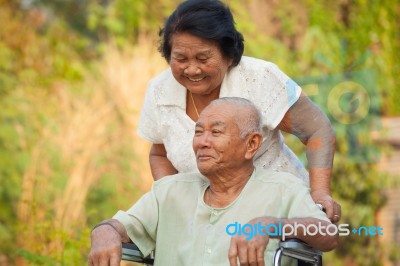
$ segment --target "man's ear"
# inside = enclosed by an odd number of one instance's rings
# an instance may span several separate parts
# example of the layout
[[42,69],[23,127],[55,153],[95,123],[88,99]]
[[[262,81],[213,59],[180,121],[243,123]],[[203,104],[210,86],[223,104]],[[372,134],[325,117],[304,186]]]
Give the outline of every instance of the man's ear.
[[248,136],[247,137],[247,144],[245,158],[248,160],[253,159],[259,147],[260,147],[263,140],[262,134],[255,132],[253,133],[252,133]]

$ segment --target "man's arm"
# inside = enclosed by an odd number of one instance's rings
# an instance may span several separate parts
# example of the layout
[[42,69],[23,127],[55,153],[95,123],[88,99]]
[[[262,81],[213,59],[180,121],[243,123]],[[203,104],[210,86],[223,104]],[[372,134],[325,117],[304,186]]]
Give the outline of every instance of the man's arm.
[[[331,231],[328,233],[326,228],[333,223],[318,219],[316,218],[308,217],[306,218],[293,218],[289,219],[267,218],[260,218],[265,220],[263,222],[271,222],[276,225],[282,224],[283,231],[281,236],[273,236],[273,238],[283,239],[283,235],[287,239],[295,238],[300,240],[306,243],[312,247],[318,250],[325,252],[330,251],[336,248],[337,244],[338,236],[337,234],[332,235]],[[314,235],[307,235],[307,227],[312,225],[309,231]],[[318,230],[314,236],[315,228],[318,228]]]
[[121,259],[122,247],[121,243],[126,243],[131,242],[128,236],[125,228],[122,223],[117,220],[113,219],[109,219],[102,222],[97,225],[94,229],[91,234],[91,248],[88,259],[88,265],[91,266],[106,265],[115,266],[119,266]]
[[[329,251],[333,249],[337,246],[338,234],[333,235],[327,234],[326,227],[332,224],[326,221],[314,218],[300,218],[282,219],[270,217],[260,217],[252,220],[247,223],[255,225],[259,228],[263,226],[261,230],[264,234],[257,233],[252,239],[248,240],[246,235],[236,236],[232,237],[228,255],[231,266],[238,266],[237,262],[239,259],[240,265],[265,265],[264,257],[264,253],[270,238],[281,239],[285,234],[285,239],[294,238],[298,239],[321,251]],[[310,225],[314,225],[321,229],[314,236],[308,235],[303,229]],[[280,222],[282,225],[282,235],[275,236],[274,231],[269,231],[273,236],[269,235],[266,228],[273,228],[271,225],[279,226]],[[290,229],[295,228],[297,224],[297,231]]]

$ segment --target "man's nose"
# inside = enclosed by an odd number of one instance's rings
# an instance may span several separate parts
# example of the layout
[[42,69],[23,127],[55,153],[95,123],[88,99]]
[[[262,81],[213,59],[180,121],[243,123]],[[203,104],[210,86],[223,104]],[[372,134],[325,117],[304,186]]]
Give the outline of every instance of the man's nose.
[[206,148],[210,147],[210,133],[206,132],[204,132],[200,137],[199,135],[198,140],[199,148]]

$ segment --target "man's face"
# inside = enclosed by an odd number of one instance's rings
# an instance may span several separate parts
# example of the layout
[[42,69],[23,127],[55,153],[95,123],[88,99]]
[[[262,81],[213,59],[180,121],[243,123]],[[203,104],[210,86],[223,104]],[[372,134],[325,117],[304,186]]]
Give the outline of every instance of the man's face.
[[219,104],[221,105],[210,106],[205,109],[201,114],[196,124],[195,133],[193,140],[193,147],[195,154],[199,171],[204,175],[212,174],[218,172],[235,169],[239,168],[245,161],[246,147],[246,139],[241,139],[239,135],[240,131],[233,117],[238,114],[234,107],[228,104]]

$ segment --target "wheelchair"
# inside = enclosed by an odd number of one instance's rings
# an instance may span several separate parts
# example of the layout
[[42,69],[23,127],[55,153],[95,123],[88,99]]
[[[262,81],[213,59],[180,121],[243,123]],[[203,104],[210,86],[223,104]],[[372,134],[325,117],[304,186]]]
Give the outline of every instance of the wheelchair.
[[[314,249],[305,243],[297,239],[290,239],[285,241],[281,241],[278,249],[276,250],[274,258],[274,266],[280,266],[282,257],[288,257],[297,260],[298,266],[307,266],[309,265],[322,266],[322,252]],[[140,250],[135,244],[131,243],[122,243],[122,260],[134,262],[143,264],[148,265],[154,265],[154,256],[144,257]]]
[[282,257],[285,256],[297,260],[297,266],[306,266],[311,265],[318,266],[322,266],[322,252],[313,248],[307,244],[297,239],[289,239],[285,241],[281,241],[278,249],[276,250],[274,258],[274,266],[280,266]]
[[124,261],[128,261],[142,264],[147,265],[153,265],[154,263],[154,257],[155,256],[151,255],[147,257],[144,257],[142,253],[137,246],[133,243],[122,243],[122,255],[121,259]]

